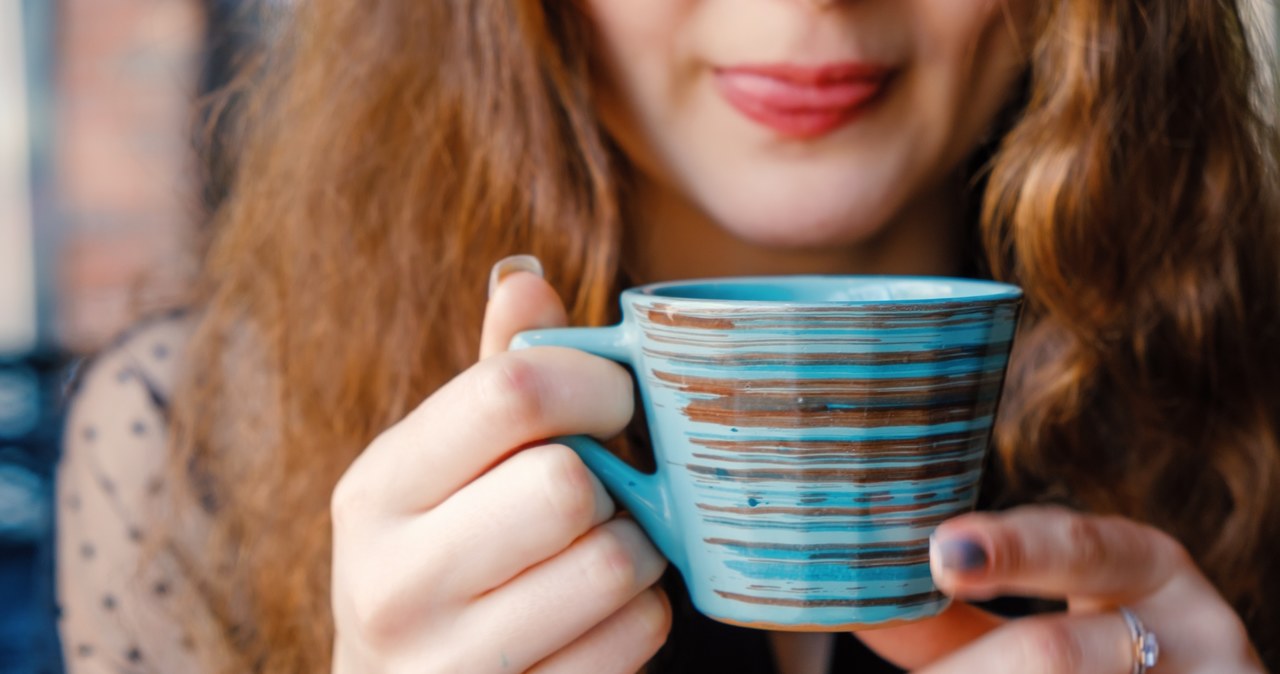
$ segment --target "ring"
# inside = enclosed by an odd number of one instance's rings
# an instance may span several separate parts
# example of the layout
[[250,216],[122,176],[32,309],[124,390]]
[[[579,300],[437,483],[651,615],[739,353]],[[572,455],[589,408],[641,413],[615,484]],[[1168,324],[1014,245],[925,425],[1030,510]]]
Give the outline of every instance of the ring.
[[1143,674],[1158,663],[1160,651],[1158,641],[1155,634],[1147,629],[1142,622],[1131,609],[1121,606],[1118,610],[1124,619],[1130,634],[1133,650],[1133,661],[1132,674]]

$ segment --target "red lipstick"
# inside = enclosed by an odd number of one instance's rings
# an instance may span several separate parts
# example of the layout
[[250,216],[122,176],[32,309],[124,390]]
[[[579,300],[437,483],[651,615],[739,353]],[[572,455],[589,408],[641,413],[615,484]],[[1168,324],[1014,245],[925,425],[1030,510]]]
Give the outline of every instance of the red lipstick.
[[890,81],[893,70],[884,66],[855,62],[844,62],[815,66],[783,64],[742,65],[715,69],[715,80],[718,89],[727,102],[748,118],[789,138],[808,139],[825,135],[855,120],[881,93]]

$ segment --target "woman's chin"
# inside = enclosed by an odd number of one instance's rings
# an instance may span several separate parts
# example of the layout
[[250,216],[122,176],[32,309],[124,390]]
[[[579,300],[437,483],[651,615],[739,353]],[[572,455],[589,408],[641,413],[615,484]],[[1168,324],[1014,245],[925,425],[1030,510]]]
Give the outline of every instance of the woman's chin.
[[722,228],[740,240],[756,246],[798,251],[827,247],[856,245],[874,238],[882,227],[882,223],[874,220],[850,218],[847,213],[814,213],[802,208],[761,208],[750,209],[736,208],[714,217]]

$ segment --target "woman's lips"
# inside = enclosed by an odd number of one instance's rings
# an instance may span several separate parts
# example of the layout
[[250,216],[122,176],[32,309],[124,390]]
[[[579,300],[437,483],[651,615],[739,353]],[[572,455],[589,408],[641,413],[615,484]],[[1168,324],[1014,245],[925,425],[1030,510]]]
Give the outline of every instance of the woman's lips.
[[874,101],[885,88],[893,73],[892,69],[882,66],[852,62],[812,67],[787,64],[749,65],[718,68],[714,71],[717,88],[728,103],[750,119],[774,130],[784,136],[801,139],[819,137],[853,121]]

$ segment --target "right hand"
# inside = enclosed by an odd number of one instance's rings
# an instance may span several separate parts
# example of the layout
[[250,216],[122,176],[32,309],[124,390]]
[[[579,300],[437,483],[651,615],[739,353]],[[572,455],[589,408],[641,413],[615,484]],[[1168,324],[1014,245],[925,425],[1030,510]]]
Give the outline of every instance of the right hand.
[[632,520],[615,517],[615,504],[574,452],[561,445],[539,444],[542,439],[564,434],[589,434],[603,439],[621,432],[634,411],[629,374],[615,363],[574,350],[545,347],[505,353],[509,339],[522,330],[566,325],[565,310],[554,290],[535,274],[520,272],[501,281],[486,311],[481,361],[438,390],[407,417],[375,439],[341,479],[332,496],[334,536],[332,595],[336,631],[333,672],[634,672],[664,644],[671,622],[670,604],[655,586],[667,563]]

